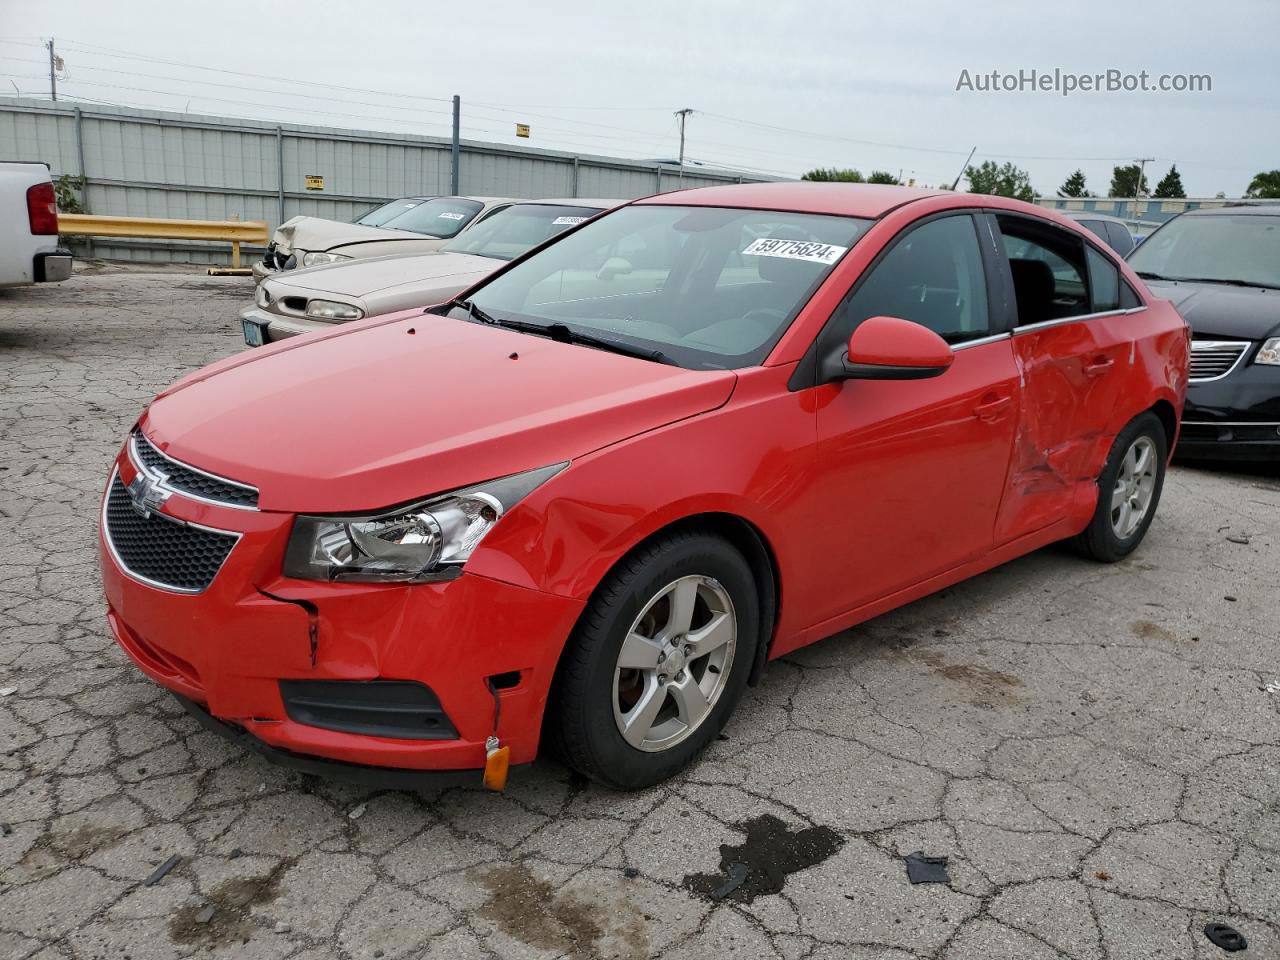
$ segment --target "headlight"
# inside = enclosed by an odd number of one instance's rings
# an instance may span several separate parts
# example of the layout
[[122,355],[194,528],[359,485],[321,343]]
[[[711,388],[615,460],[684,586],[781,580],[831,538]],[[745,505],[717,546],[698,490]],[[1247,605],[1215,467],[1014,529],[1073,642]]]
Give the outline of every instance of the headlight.
[[317,319],[347,321],[361,319],[364,315],[363,310],[352,305],[328,300],[309,300],[305,312],[306,316]]
[[450,579],[458,575],[480,541],[506,513],[527,494],[568,465],[561,463],[465,488],[382,513],[363,516],[297,516],[286,552],[284,571],[287,576],[311,580],[373,582],[430,582]]
[[302,260],[302,265],[306,267],[331,263],[347,260],[353,258],[343,255],[325,252],[308,252],[303,255]]
[[1253,362],[1260,364],[1275,365],[1280,365],[1280,336],[1266,340],[1263,344]]

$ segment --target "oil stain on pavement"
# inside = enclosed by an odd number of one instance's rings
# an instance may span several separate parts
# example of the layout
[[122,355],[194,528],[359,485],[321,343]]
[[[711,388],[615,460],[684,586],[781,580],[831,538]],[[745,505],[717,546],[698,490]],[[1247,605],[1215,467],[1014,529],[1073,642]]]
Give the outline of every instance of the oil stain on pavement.
[[184,945],[198,945],[210,948],[248,942],[255,933],[255,928],[248,920],[251,908],[274,901],[279,894],[278,881],[282,869],[278,868],[266,876],[232,878],[221,883],[203,903],[187,904],[173,913],[169,925],[169,936],[174,943]]
[[792,831],[780,818],[767,814],[737,824],[746,835],[745,841],[738,845],[721,844],[720,874],[703,873],[686,875],[683,885],[695,894],[714,900],[749,903],[758,895],[779,893],[783,888],[788,875],[820,863],[835,853],[845,841],[837,832],[826,826],[811,827]]
[[535,949],[553,951],[572,960],[595,960],[606,957],[622,960],[641,960],[649,956],[648,938],[644,926],[634,912],[601,903],[584,901],[571,892],[567,893],[534,876],[524,863],[493,865],[475,874],[491,896],[479,913],[511,937]]

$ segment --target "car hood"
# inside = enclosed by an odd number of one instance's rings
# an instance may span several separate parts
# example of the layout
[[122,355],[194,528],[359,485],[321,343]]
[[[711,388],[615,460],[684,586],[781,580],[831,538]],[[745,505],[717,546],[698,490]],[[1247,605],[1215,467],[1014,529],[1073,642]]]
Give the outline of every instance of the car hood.
[[282,225],[276,231],[274,237],[278,250],[284,252],[299,250],[310,252],[330,250],[335,247],[356,243],[391,240],[422,239],[435,239],[422,234],[399,230],[384,229],[311,217],[296,217]]
[[1280,330],[1280,291],[1254,287],[1240,287],[1222,284],[1147,280],[1147,287],[1158,296],[1169,299],[1192,328],[1194,334],[1202,337],[1213,336],[1257,340],[1276,335]]
[[224,359],[175,383],[154,401],[139,423],[149,438],[168,455],[207,471],[258,487],[263,510],[321,513],[377,509],[492,478],[567,461],[626,438],[714,409],[728,400],[737,378],[729,371],[695,371],[445,317],[415,313],[353,323],[333,332],[298,338]]
[[465,286],[503,265],[505,261],[467,254],[428,252],[414,255],[396,255],[370,258],[292,271],[287,274],[288,285],[316,292],[340,294],[350,297],[363,298],[383,290],[410,286],[427,290],[434,290],[452,279]]

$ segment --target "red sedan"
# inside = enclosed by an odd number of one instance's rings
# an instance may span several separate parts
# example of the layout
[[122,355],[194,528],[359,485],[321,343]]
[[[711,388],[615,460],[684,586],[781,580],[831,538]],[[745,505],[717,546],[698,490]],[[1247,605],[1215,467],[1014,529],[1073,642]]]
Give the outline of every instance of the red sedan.
[[675,774],[719,731],[766,661],[1057,540],[1071,539],[1090,557],[1112,562],[1135,550],[1153,520],[1183,403],[1188,367],[1188,327],[1101,242],[1060,215],[1003,198],[865,185],[778,183],[693,190],[640,200],[574,228],[441,307],[373,319],[226,359],[176,382],[147,408],[114,465],[103,502],[101,550],[109,623],[125,653],[205,722],[284,763],[350,778],[405,784],[488,773],[500,785],[503,762],[529,763],[545,737],[579,771],[618,788],[639,788]]

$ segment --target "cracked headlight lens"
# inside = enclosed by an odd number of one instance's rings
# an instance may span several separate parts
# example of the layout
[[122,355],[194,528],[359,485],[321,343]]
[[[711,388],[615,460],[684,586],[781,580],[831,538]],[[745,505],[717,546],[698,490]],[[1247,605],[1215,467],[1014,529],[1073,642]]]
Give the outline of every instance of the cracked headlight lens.
[[561,463],[465,488],[377,514],[360,516],[297,516],[283,562],[285,575],[302,579],[356,582],[431,582],[455,578],[483,538],[503,516],[526,495],[568,465]]
[[302,258],[302,266],[307,267],[338,262],[353,258],[333,253],[319,251],[305,253]]
[[318,299],[308,301],[305,312],[306,316],[317,319],[344,321],[358,320],[364,316],[364,311],[354,305],[329,300]]
[[1256,364],[1275,365],[1280,366],[1280,336],[1266,340],[1263,344],[1254,360]]

